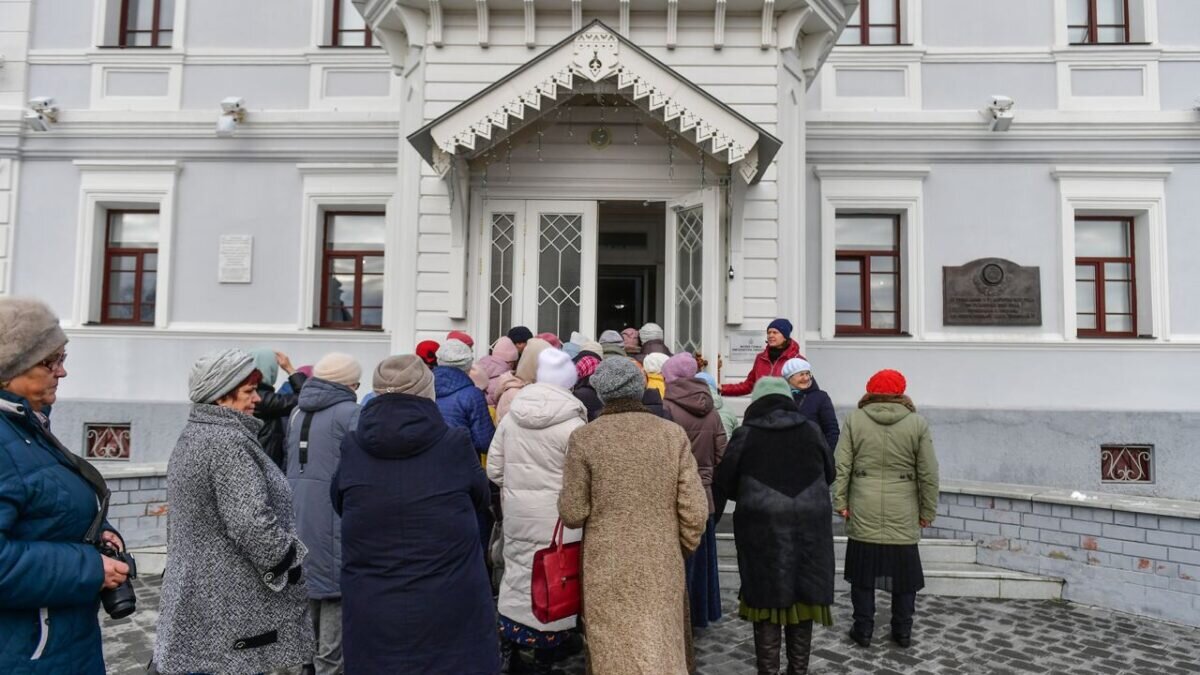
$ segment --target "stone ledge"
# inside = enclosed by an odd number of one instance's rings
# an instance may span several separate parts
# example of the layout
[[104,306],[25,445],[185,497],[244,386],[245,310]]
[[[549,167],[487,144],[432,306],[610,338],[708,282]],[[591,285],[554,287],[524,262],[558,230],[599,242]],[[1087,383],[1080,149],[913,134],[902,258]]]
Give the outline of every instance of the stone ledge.
[[1062,488],[962,480],[941,480],[940,492],[944,494],[963,494],[1003,498],[1021,501],[1066,505],[1200,520],[1200,501],[1192,501],[1091,492],[1085,493]]
[[166,476],[167,470],[167,463],[137,463],[117,462],[110,460],[92,461],[92,463],[101,473],[106,480],[115,480],[131,478],[156,477]]

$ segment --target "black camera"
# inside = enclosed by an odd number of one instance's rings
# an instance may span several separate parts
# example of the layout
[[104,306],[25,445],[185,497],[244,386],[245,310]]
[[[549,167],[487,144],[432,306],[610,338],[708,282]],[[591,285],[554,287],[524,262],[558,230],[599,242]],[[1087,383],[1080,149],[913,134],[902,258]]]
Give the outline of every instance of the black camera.
[[101,542],[97,546],[100,553],[109,558],[125,563],[129,568],[128,578],[116,588],[101,590],[100,597],[105,611],[113,619],[122,619],[133,613],[136,608],[136,594],[131,581],[136,578],[137,574],[135,559],[132,554],[117,549],[107,542]]

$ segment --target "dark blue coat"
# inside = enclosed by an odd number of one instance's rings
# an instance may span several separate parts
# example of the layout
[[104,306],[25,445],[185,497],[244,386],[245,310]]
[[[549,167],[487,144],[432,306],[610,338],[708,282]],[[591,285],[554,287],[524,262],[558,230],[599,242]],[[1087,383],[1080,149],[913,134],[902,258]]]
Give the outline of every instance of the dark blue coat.
[[478,389],[468,375],[457,368],[442,366],[433,369],[437,405],[447,426],[466,429],[469,433],[473,446],[478,454],[482,455],[486,454],[491,444],[495,431],[495,426],[489,413],[486,396],[482,390]]
[[31,411],[26,401],[0,390],[0,673],[105,673],[98,619],[99,595],[104,576],[102,559],[96,548],[82,543],[98,509],[97,495],[90,484],[77,472]]
[[836,448],[840,435],[840,430],[835,410],[829,395],[821,389],[814,378],[810,387],[805,390],[793,390],[793,397],[799,407],[800,413],[805,417],[817,423],[825,437],[827,444],[830,449]]
[[332,487],[334,505],[342,517],[343,656],[347,673],[454,673],[460,675],[494,675],[499,672],[499,649],[495,610],[480,543],[476,514],[489,508],[488,481],[465,429],[447,427],[434,401],[404,394],[380,395],[362,409],[357,428],[343,441],[341,465]]

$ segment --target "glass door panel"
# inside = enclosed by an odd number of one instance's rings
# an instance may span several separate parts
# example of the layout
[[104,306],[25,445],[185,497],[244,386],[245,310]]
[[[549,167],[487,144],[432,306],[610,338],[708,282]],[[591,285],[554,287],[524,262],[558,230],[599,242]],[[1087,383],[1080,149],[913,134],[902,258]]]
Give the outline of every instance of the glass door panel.
[[667,204],[666,321],[667,340],[673,351],[701,353],[708,359],[710,369],[715,370],[716,356],[719,351],[718,301],[720,287],[719,268],[719,189],[707,188]]

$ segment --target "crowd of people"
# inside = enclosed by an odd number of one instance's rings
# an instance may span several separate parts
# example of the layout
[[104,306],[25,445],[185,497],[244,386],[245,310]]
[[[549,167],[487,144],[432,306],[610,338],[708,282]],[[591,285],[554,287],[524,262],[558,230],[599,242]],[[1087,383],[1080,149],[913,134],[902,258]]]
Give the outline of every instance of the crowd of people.
[[[757,672],[777,675],[785,652],[787,674],[807,673],[814,624],[834,625],[834,514],[847,519],[845,571],[854,608],[849,643],[867,649],[873,637],[875,590],[892,593],[891,640],[910,645],[916,592],[924,586],[917,540],[935,516],[939,476],[928,425],[907,396],[904,375],[885,369],[872,376],[857,407],[840,426],[829,395],[820,389],[784,318],[768,326],[764,349],[743,381],[719,385],[695,353],[671,353],[657,324],[561,338],[516,326],[479,357],[472,336],[457,330],[376,364],[363,397],[364,369],[352,356],[334,352],[301,369],[276,350],[225,349],[199,357],[187,378],[191,411],[167,466],[167,555],[152,673],[556,673],[556,663],[586,649],[590,673],[694,673],[692,634],[723,618],[715,529],[731,509],[740,577],[737,616],[752,623]],[[6,671],[104,673],[98,614],[102,595],[126,586],[132,573],[120,535],[105,518],[110,493],[98,471],[63,446],[50,430],[50,411],[65,367],[67,339],[50,309],[36,300],[3,298],[0,303],[0,669]],[[531,604],[536,552],[547,548],[560,525],[566,542],[582,542],[580,614],[542,623]],[[740,423],[724,398],[746,394],[751,400]]]

